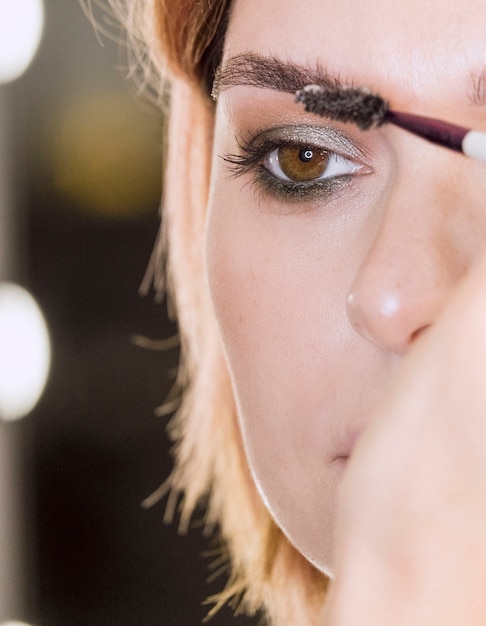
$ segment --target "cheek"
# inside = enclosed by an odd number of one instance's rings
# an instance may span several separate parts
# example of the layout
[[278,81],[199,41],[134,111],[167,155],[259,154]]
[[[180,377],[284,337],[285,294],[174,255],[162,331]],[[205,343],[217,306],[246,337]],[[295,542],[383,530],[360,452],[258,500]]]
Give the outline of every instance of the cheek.
[[329,473],[326,464],[336,447],[335,435],[339,430],[340,417],[350,411],[343,406],[343,381],[348,379],[355,355],[348,349],[352,333],[345,314],[346,285],[350,284],[349,250],[345,253],[337,243],[336,232],[324,233],[317,220],[308,216],[278,215],[262,211],[251,190],[241,190],[241,184],[221,181],[211,199],[206,237],[206,259],[209,284],[235,392],[244,445],[255,481],[272,514],[294,543],[312,560],[322,562],[322,536],[329,536],[333,510],[335,472]]
[[261,413],[261,405],[277,407],[284,395],[283,390],[297,387],[305,390],[314,373],[321,369],[341,340],[347,326],[344,307],[346,292],[342,278],[343,267],[339,265],[337,252],[313,234],[309,240],[310,224],[304,226],[291,216],[280,216],[262,212],[255,205],[252,193],[243,192],[229,197],[222,188],[212,199],[207,234],[207,268],[211,292],[239,402],[246,409],[245,414]]

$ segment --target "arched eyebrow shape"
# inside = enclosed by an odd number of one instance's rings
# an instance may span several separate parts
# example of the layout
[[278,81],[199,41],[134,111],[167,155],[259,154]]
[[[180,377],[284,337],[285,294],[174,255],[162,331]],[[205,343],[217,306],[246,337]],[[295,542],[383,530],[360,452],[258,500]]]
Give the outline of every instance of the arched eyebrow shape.
[[220,65],[216,71],[212,91],[212,96],[215,101],[223,91],[231,87],[243,85],[276,90],[285,93],[293,94],[307,84],[317,84],[329,87],[345,86],[346,83],[332,77],[322,66],[318,66],[314,69],[296,64],[290,61],[283,61],[274,57],[266,57],[252,53],[244,53],[232,57]]
[[[244,85],[276,90],[285,93],[294,94],[305,85],[316,84],[336,90],[348,88],[354,85],[352,80],[345,80],[338,76],[332,76],[320,63],[313,67],[300,65],[291,61],[284,61],[273,56],[265,56],[254,53],[243,53],[234,56],[223,62],[216,70],[211,95],[215,101],[223,91],[231,87]],[[469,104],[476,106],[486,106],[486,67],[479,71],[474,71],[470,73],[466,94]]]

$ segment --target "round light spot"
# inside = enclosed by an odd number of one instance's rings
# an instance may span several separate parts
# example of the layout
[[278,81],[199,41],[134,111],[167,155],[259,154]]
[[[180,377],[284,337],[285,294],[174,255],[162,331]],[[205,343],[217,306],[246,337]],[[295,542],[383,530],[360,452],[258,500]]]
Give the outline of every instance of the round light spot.
[[41,40],[44,23],[44,8],[42,0],[0,0],[0,83],[7,83],[15,80],[25,72],[35,56]]
[[40,397],[47,381],[51,357],[50,341],[47,327],[39,307],[30,294],[20,286],[3,282],[0,286],[0,418],[6,421],[12,421],[23,417],[31,411]]

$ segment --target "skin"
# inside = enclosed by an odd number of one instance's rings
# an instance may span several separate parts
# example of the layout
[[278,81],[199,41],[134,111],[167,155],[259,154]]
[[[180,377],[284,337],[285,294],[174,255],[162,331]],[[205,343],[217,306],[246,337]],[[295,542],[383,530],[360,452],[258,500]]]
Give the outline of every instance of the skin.
[[[453,497],[436,498],[427,509],[431,494],[444,494],[454,461],[471,457],[471,442],[481,435],[471,426],[469,443],[459,447],[457,434],[471,407],[486,407],[477,377],[469,375],[485,358],[481,323],[466,331],[473,354],[457,364],[454,349],[464,341],[464,312],[486,304],[471,296],[486,279],[486,270],[465,290],[461,282],[478,260],[486,242],[485,166],[390,126],[364,133],[352,126],[333,123],[332,128],[343,133],[359,148],[359,171],[333,195],[297,202],[276,197],[252,185],[252,172],[233,178],[221,155],[238,153],[238,139],[277,126],[311,125],[325,129],[328,123],[303,112],[288,94],[241,84],[221,90],[217,106],[206,254],[209,285],[234,386],[245,448],[254,480],[273,517],[294,545],[316,566],[337,579],[325,626],[392,623],[390,614],[371,607],[368,622],[344,611],[344,597],[373,598],[373,585],[363,588],[363,578],[374,582],[402,607],[405,599],[396,590],[410,589],[411,581],[426,580],[430,598],[439,568],[427,568],[427,554],[447,550],[451,542],[479,528],[458,523],[429,549],[429,540],[448,517]],[[473,0],[405,0],[398,5],[385,0],[371,2],[307,0],[304,12],[298,0],[235,0],[223,60],[249,51],[313,67],[323,65],[329,73],[382,94],[396,108],[486,130],[486,105],[473,101],[486,63],[486,4]],[[479,486],[486,472],[479,461],[461,474],[454,484]],[[413,612],[400,624],[445,624],[449,621],[419,621]],[[381,544],[387,549],[372,551],[365,546]],[[404,553],[415,555],[403,568]],[[399,572],[392,583],[388,572]],[[475,520],[480,511],[470,509]]]
[[339,514],[336,526],[336,574],[322,626],[385,626],[392,623],[398,626],[482,626],[486,621],[486,537],[484,531],[486,520],[486,491],[483,486],[486,473],[486,439],[484,365],[486,358],[486,335],[484,324],[486,313],[486,256],[482,259],[458,285],[436,323],[410,350],[401,369],[357,444],[341,485]]

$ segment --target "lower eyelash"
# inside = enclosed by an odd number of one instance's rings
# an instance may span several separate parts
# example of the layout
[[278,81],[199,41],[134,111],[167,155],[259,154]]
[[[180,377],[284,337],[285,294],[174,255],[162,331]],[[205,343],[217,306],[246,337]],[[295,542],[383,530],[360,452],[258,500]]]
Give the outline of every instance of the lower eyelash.
[[306,201],[314,199],[327,200],[350,182],[351,175],[343,175],[324,179],[316,180],[306,183],[296,183],[289,181],[281,180],[275,177],[261,164],[256,171],[251,184],[257,185],[263,193],[269,193],[282,199],[288,201]]

